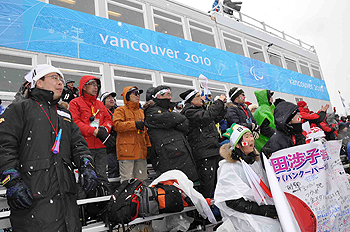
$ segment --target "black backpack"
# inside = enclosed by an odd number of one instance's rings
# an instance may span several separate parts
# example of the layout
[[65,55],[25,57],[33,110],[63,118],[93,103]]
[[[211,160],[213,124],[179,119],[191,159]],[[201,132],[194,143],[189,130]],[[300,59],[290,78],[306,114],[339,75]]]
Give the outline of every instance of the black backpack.
[[120,224],[124,227],[124,224],[127,224],[137,218],[138,214],[139,214],[140,196],[143,189],[143,183],[138,179],[134,178],[127,180],[122,182],[120,187],[114,192],[107,204],[107,222],[111,230],[115,225]]

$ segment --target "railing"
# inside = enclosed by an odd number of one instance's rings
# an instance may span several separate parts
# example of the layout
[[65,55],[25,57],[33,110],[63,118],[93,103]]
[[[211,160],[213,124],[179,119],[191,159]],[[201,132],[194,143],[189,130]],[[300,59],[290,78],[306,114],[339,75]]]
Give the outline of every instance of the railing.
[[[263,31],[277,37],[300,47],[311,52],[316,53],[314,46],[304,42],[290,35],[286,34],[286,33],[266,24],[265,23],[243,13],[227,6],[223,6],[221,2],[219,4],[214,7],[213,7],[211,11],[215,11],[219,8],[218,12],[222,14],[223,16],[227,16],[234,19],[235,20],[243,23]],[[223,7],[232,10],[233,14],[231,15],[224,13],[223,8]]]

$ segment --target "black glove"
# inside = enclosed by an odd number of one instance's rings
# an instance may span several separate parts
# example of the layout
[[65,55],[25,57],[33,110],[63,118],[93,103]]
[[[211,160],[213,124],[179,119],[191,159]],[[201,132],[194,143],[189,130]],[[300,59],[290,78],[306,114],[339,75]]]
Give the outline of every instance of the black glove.
[[244,198],[240,198],[238,199],[225,201],[227,206],[237,211],[245,213],[252,214],[269,217],[273,218],[277,218],[278,216],[274,205],[263,205],[259,206],[256,202],[248,201],[244,200]]
[[82,158],[80,162],[79,175],[80,173],[80,184],[86,192],[90,192],[90,191],[94,190],[98,183],[96,174],[93,166],[89,158]]
[[262,153],[269,159],[271,157],[272,153],[272,151],[269,147],[265,146],[261,149],[261,153]]
[[258,206],[257,215],[259,215],[267,217],[274,218],[274,219],[278,218],[278,215],[276,209],[274,205],[260,205],[262,206]]
[[113,138],[113,136],[110,136],[110,135],[105,127],[101,126],[98,128],[98,132],[96,136],[106,147],[110,147],[114,146],[116,142]]
[[33,195],[31,191],[22,180],[19,174],[16,169],[12,168],[3,172],[2,177],[2,183],[7,189],[6,193],[7,197],[8,205],[10,206],[11,210],[19,210],[28,208],[32,207]]
[[136,128],[139,130],[144,130],[144,122],[142,121],[135,121]]

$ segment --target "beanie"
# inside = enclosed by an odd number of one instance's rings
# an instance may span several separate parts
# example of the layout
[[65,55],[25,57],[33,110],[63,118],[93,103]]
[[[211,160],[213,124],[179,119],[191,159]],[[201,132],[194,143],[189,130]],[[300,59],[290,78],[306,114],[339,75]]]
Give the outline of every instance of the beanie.
[[346,126],[346,124],[342,122],[339,124],[339,127],[338,131],[339,131],[343,130]]
[[248,128],[235,123],[233,123],[231,127],[228,129],[226,131],[223,135],[225,137],[229,138],[230,140],[231,149],[234,150],[237,144],[241,138],[245,133],[250,132],[250,131]]
[[186,103],[190,103],[198,92],[199,91],[197,91],[193,89],[190,89],[184,92],[179,95],[184,101],[182,102]]
[[304,107],[308,104],[304,101],[299,101],[297,104],[298,106],[303,108]]
[[151,86],[153,87],[149,87],[146,91],[146,101],[148,101],[152,99],[152,95],[154,94],[155,87]]
[[155,98],[157,98],[158,95],[162,95],[167,92],[172,90],[171,89],[169,86],[161,85],[159,86],[158,86],[154,89],[152,97]]
[[234,100],[241,94],[245,92],[240,88],[236,87],[232,87],[234,88],[231,88],[229,92],[229,96],[232,102],[234,102]]
[[106,92],[102,94],[100,98],[100,99],[105,105],[105,99],[109,96],[113,96],[111,97],[115,98],[117,94],[114,92]]
[[269,90],[267,90],[267,96],[269,104],[271,105],[270,100],[271,98],[274,94],[275,93]]
[[41,78],[50,73],[58,73],[62,78],[64,81],[64,76],[60,70],[50,65],[44,64],[39,64],[28,73],[25,77],[25,79],[29,82],[31,82],[31,88],[34,88],[37,81]]

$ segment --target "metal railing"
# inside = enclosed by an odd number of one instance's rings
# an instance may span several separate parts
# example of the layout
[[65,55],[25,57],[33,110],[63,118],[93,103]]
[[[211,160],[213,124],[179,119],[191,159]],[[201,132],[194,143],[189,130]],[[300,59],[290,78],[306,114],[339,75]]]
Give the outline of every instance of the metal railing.
[[[222,14],[223,16],[227,16],[234,19],[235,20],[241,22],[250,26],[258,29],[270,34],[300,47],[311,52],[316,53],[314,46],[304,42],[299,39],[287,34],[286,33],[266,24],[262,21],[260,21],[252,17],[234,9],[227,6],[223,6],[223,5],[224,4],[220,3],[219,4],[214,7],[213,7],[211,11],[215,11],[218,9],[218,13]],[[231,15],[225,13],[223,9],[223,7],[227,9],[232,10],[233,14]]]

